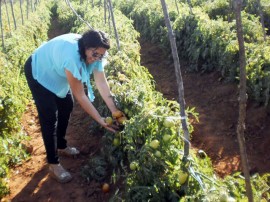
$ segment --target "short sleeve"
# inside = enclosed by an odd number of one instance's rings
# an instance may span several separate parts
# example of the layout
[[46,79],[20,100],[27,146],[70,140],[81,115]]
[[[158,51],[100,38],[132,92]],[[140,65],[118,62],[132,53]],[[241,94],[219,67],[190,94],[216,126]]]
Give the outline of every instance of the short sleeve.
[[79,63],[74,60],[70,59],[66,59],[68,60],[65,60],[63,64],[64,68],[70,71],[74,77],[78,79],[78,80],[82,80],[82,68]]
[[97,61],[93,63],[92,63],[91,67],[92,65],[93,70],[96,70],[102,72],[104,71],[104,68],[107,63],[107,60],[105,59],[100,60],[102,61]]

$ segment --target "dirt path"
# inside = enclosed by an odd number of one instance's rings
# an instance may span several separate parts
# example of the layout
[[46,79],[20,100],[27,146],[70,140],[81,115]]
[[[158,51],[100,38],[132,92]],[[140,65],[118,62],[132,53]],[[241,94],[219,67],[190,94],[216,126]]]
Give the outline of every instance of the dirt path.
[[[120,185],[112,185],[110,193],[104,194],[101,190],[102,183],[91,182],[87,183],[80,175],[82,166],[99,150],[102,134],[90,134],[89,129],[91,122],[90,118],[81,109],[78,105],[75,105],[67,134],[69,144],[78,147],[82,153],[78,158],[72,159],[65,157],[61,157],[61,163],[70,171],[74,178],[70,183],[62,185],[48,177],[48,170],[45,159],[45,153],[37,117],[36,111],[32,104],[28,108],[24,115],[22,123],[26,132],[32,139],[30,143],[33,147],[33,151],[30,159],[12,170],[9,185],[12,193],[3,200],[32,202],[55,201],[55,202],[62,201],[68,202],[75,201],[91,201],[96,202],[109,200],[110,196]],[[196,107],[196,111],[200,114],[200,123],[194,123],[194,132],[192,135],[192,146],[206,151],[208,155],[212,158],[214,167],[217,173],[221,176],[231,173],[240,169],[240,165],[236,131],[238,111],[237,92],[237,88],[235,84],[226,84],[221,81],[218,73],[204,74],[195,74],[185,72],[182,67],[185,91],[185,99],[188,107]],[[270,148],[270,137],[269,133],[270,129],[267,125],[270,120],[269,113],[262,107],[257,107],[249,102],[247,116],[248,118],[246,139],[248,154],[252,172],[270,172],[270,160],[269,156]],[[173,66],[171,64],[158,47],[148,43],[142,42],[141,58],[142,64],[147,67],[157,83],[157,90],[161,91],[168,99],[177,99],[177,90]],[[54,33],[50,32],[50,38],[63,32],[55,29]],[[54,22],[56,26],[58,22]]]
[[[190,73],[186,72],[185,67],[186,63],[182,61],[181,66],[185,92],[185,99],[187,107],[195,107],[199,115],[199,123],[193,122],[194,130],[192,137],[192,146],[198,149],[202,149],[211,157],[215,171],[222,176],[241,170],[238,144],[236,130],[238,118],[238,89],[236,84],[223,82],[218,72],[206,74]],[[251,173],[257,172],[261,173],[270,172],[270,159],[269,155],[270,149],[270,117],[270,111],[263,107],[259,106],[255,103],[249,102],[247,106],[246,143],[247,150],[250,166]],[[163,93],[166,98],[176,100],[178,95],[173,64],[163,55],[161,50],[156,46],[147,42],[143,42],[141,53],[141,57],[142,65],[146,66],[155,79],[158,90]]]
[[[109,193],[104,194],[101,189],[103,183],[98,183],[94,182],[88,183],[81,176],[81,169],[87,162],[89,158],[99,150],[100,146],[100,140],[102,136],[99,134],[89,134],[89,126],[92,121],[86,113],[82,111],[78,105],[75,106],[67,133],[67,137],[68,143],[80,149],[81,153],[78,158],[60,157],[61,164],[73,175],[73,179],[70,183],[64,184],[60,184],[48,176],[48,167],[45,158],[45,151],[42,140],[36,110],[33,105],[29,105],[27,111],[24,115],[22,123],[27,134],[32,138],[30,143],[33,148],[33,151],[30,159],[12,170],[11,177],[9,183],[11,194],[2,200],[4,201],[25,202],[40,202],[51,201],[55,202],[62,201],[68,202],[75,201],[90,201],[101,202],[108,201]],[[111,190],[115,189],[112,185]]]
[[[48,167],[46,162],[45,149],[42,140],[36,109],[32,102],[28,107],[22,119],[22,123],[24,130],[31,138],[31,140],[28,147],[33,148],[30,159],[14,168],[10,174],[10,179],[8,183],[10,188],[10,195],[1,200],[3,201],[24,202],[44,202],[50,201],[57,202],[62,201],[69,202],[76,201],[81,202],[85,201],[102,202],[107,201],[110,197],[110,193],[103,193],[101,189],[103,182],[99,183],[93,182],[89,183],[81,177],[81,172],[82,168],[87,162],[100,148],[101,134],[92,134],[88,131],[92,121],[87,114],[83,111],[79,105],[75,104],[66,136],[69,144],[78,148],[82,153],[75,159],[62,156],[60,159],[61,164],[72,174],[73,179],[70,183],[64,184],[60,184],[48,176]],[[49,38],[51,38],[66,33],[67,31],[65,27],[60,27],[57,19],[53,18],[51,28],[48,33]],[[116,189],[113,184],[110,188],[112,190]]]

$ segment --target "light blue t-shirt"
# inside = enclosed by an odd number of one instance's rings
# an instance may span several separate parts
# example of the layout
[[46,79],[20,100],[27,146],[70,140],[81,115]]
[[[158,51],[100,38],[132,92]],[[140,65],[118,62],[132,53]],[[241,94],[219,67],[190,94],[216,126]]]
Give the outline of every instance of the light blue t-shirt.
[[66,96],[70,88],[66,75],[65,69],[69,70],[75,78],[86,84],[88,88],[88,95],[90,100],[93,101],[94,100],[94,96],[92,87],[90,83],[90,76],[94,70],[100,71],[104,71],[104,67],[106,63],[105,58],[101,61],[97,61],[91,64],[87,65],[85,63],[80,57],[78,46],[78,41],[82,36],[78,34],[66,34],[56,37],[49,41],[44,43],[38,48],[35,51],[32,55],[32,70],[33,76],[39,83],[62,99]]

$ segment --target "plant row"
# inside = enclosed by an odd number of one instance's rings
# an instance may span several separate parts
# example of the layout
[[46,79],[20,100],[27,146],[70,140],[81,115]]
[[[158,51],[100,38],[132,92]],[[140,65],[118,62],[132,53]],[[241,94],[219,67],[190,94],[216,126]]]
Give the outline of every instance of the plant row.
[[[111,89],[115,96],[115,101],[120,109],[126,113],[128,119],[122,126],[122,131],[115,134],[105,131],[102,140],[103,145],[99,155],[92,157],[82,169],[82,174],[86,180],[102,182],[111,177],[111,183],[122,184],[112,197],[111,201],[211,201],[246,200],[244,186],[244,181],[240,173],[221,179],[214,174],[213,168],[210,160],[205,153],[191,150],[191,154],[187,159],[183,157],[183,137],[179,114],[180,109],[177,102],[165,99],[155,88],[153,79],[146,68],[140,65],[140,47],[138,41],[139,33],[133,28],[133,21],[121,13],[118,9],[114,9],[115,20],[120,42],[120,50],[117,50],[113,29],[111,24],[103,18],[103,10],[99,5],[100,1],[94,1],[94,5],[89,13],[90,6],[86,3],[80,5],[78,1],[73,1],[72,4],[79,15],[96,29],[101,29],[110,34],[112,45],[108,58],[109,62],[105,69]],[[69,12],[67,7],[64,3],[58,2],[58,13],[60,22],[72,26],[71,31],[81,33],[90,28],[85,23]],[[262,176],[254,175],[252,179],[252,184],[256,200],[269,200],[269,186],[267,182],[267,175]],[[102,100],[96,91],[95,105],[103,116],[111,116]],[[148,4],[141,2],[140,8],[136,8],[134,12],[141,8],[158,11],[150,6],[158,4]],[[197,118],[196,112],[192,109],[186,109],[187,117]],[[156,21],[150,21],[154,24],[148,24],[148,34],[155,33],[150,31],[152,25],[157,25]],[[97,126],[90,129],[88,133],[101,129]],[[192,125],[189,124],[189,132],[193,131]],[[132,0],[125,4],[132,4]],[[149,15],[145,11],[143,15]],[[143,21],[139,22],[146,26]],[[161,32],[166,33],[163,28]],[[157,13],[153,18],[158,17]]]
[[0,108],[0,198],[9,192],[6,183],[8,179],[8,173],[10,166],[20,163],[28,156],[21,141],[29,139],[21,126],[21,118],[31,98],[30,94],[23,71],[24,63],[31,54],[34,49],[44,41],[47,40],[47,33],[50,21],[50,10],[48,2],[42,2],[34,13],[29,16],[29,20],[25,22],[24,26],[17,27],[17,30],[11,32],[10,37],[5,39],[5,49],[1,51],[0,60]]
[[[188,4],[182,3],[175,4],[173,1],[167,1],[168,5],[170,18],[175,34],[179,57],[188,61],[187,70],[207,72],[214,71],[219,71],[225,80],[238,82],[239,76],[239,56],[238,43],[236,31],[236,24],[234,14],[230,12],[230,17],[217,17],[226,15],[222,13],[227,5],[228,10],[230,5],[226,2],[223,4],[216,2],[201,1],[200,5],[191,8]],[[242,13],[242,20],[245,43],[247,66],[246,64],[248,93],[250,97],[258,102],[267,105],[269,100],[270,80],[269,69],[270,71],[270,41],[268,35],[266,42],[264,39],[262,29],[259,18],[255,15],[244,11]],[[140,32],[142,37],[158,44],[169,54],[171,51],[164,22],[163,12],[159,1],[141,1],[117,1],[115,4],[120,10],[133,19],[136,29]],[[210,13],[215,8],[210,9],[211,5],[216,5],[215,15]]]
[[24,25],[25,21],[28,21],[32,11],[34,13],[37,7],[40,2],[36,0],[35,2],[31,0],[32,1],[23,1],[19,0],[21,1],[8,1],[10,2],[5,1],[1,3],[1,11],[0,13],[1,17],[0,18],[1,22],[0,24],[1,28],[1,32],[2,38],[1,36],[2,43],[2,48],[6,47],[5,46],[5,39],[10,37],[12,30],[15,30],[22,25]]

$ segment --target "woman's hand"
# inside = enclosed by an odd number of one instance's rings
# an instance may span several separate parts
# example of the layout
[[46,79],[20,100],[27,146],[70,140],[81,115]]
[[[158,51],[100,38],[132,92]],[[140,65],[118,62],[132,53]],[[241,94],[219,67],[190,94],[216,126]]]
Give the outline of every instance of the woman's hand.
[[109,124],[105,122],[105,118],[102,117],[98,123],[103,127],[111,132],[116,133],[119,128],[118,126],[113,124]]

